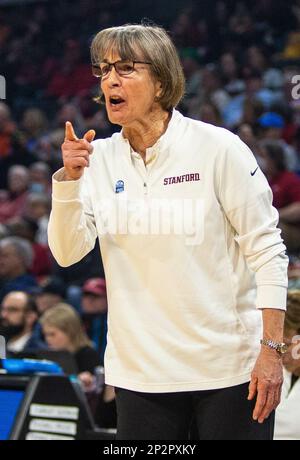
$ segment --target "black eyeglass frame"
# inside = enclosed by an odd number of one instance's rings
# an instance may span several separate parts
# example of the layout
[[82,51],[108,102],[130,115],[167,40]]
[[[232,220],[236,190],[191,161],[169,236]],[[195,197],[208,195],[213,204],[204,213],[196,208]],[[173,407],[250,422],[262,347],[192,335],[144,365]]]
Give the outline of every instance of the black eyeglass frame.
[[[108,72],[104,75],[102,74],[101,67],[97,65],[93,64],[92,67],[93,75],[97,78],[102,78],[107,76],[111,71],[111,70],[113,66],[115,70],[120,76],[129,75],[134,71],[135,64],[143,64],[152,65],[152,63],[144,61],[123,60],[119,60],[112,63],[106,62],[104,60],[103,64],[107,64],[109,68]],[[119,63],[128,63],[133,64],[132,69],[127,73],[121,73],[120,75],[116,65]],[[99,74],[95,73],[98,71]],[[96,72],[93,70],[96,69]]]

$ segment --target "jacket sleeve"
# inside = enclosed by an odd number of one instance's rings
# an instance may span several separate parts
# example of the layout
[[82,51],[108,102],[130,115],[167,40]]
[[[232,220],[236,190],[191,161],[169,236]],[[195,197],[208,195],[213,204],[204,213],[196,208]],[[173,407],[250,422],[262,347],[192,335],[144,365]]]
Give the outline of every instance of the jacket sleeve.
[[218,197],[221,205],[234,231],[234,237],[247,261],[248,266],[254,271],[257,287],[257,297],[256,304],[257,308],[275,308],[284,310],[286,306],[287,274],[288,258],[285,253],[286,248],[280,235],[281,231],[277,228],[278,220],[278,212],[272,205],[272,192],[264,175],[258,166],[252,151],[235,135],[232,141],[220,159],[218,166]]
[[85,174],[78,180],[70,181],[62,181],[63,168],[53,175],[52,186],[52,210],[50,216],[48,227],[48,238],[49,246],[56,261],[63,267],[69,266],[79,261],[94,248],[97,235],[97,231],[86,179]]

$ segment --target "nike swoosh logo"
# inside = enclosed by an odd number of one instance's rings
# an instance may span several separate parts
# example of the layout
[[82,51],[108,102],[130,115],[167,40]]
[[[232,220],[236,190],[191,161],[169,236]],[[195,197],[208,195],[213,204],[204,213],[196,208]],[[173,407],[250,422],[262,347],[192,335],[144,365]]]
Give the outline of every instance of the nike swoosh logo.
[[258,167],[252,172],[250,172],[251,176],[254,176],[255,174],[258,169]]

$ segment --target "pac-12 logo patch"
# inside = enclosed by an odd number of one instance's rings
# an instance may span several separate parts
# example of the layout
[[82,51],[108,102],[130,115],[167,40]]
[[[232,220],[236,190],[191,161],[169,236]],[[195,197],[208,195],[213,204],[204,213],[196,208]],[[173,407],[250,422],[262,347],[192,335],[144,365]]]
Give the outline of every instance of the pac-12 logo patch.
[[120,193],[124,191],[124,181],[120,180],[119,179],[116,183],[115,188],[115,193]]

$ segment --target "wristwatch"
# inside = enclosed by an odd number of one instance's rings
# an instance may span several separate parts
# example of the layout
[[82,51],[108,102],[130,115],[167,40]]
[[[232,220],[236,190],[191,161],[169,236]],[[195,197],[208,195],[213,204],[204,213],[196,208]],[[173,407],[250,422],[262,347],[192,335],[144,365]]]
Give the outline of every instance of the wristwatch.
[[286,353],[288,349],[288,346],[284,343],[279,343],[274,341],[270,339],[262,339],[261,341],[260,339],[260,344],[265,345],[272,349],[276,350],[280,355],[282,355]]

